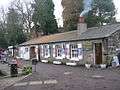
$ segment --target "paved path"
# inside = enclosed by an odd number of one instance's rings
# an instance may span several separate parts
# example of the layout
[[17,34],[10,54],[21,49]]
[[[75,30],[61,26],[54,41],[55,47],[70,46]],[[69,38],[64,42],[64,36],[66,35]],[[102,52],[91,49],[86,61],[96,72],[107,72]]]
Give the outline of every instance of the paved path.
[[10,75],[10,66],[9,68],[8,64],[2,64],[0,61],[0,70],[4,71],[7,75]]
[[[4,71],[6,75],[10,75],[10,66],[7,65],[9,64],[4,64],[0,63],[0,70]],[[27,61],[21,61],[21,68],[18,68],[18,72],[19,74],[22,73],[22,68],[25,66],[31,66],[31,62]]]
[[[10,76],[10,66],[7,65],[9,64],[4,64],[0,63],[0,70],[2,70],[7,76],[4,77],[0,77],[0,90],[4,90],[4,88],[13,84],[18,81],[23,79],[23,78],[27,76],[23,76],[13,77],[15,78],[11,77]],[[24,65],[21,67],[26,66],[30,66],[31,65],[30,62],[26,61],[25,60],[22,64]],[[22,68],[18,68],[18,73],[21,74],[22,72]]]
[[27,75],[25,76],[13,77],[4,78],[0,79],[0,90],[4,90],[4,88],[5,88],[12,85],[17,82],[23,79],[29,75]]
[[32,75],[24,79],[19,82],[18,82],[10,87],[3,89],[6,90],[120,90],[120,70],[119,68],[114,70],[115,69],[109,69],[101,70],[100,68],[96,69],[93,68],[89,70],[85,69],[87,68],[81,67],[73,67],[61,65],[57,65],[47,64],[39,63],[37,66],[37,72],[32,74]]

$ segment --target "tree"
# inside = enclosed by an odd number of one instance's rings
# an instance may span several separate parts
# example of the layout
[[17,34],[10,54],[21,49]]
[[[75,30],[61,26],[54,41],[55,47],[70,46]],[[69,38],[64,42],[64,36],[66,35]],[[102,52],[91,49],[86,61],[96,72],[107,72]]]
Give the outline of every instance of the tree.
[[82,5],[83,7],[82,2],[84,0],[62,0],[63,12],[63,18],[64,22],[63,20],[65,32],[66,31],[76,30],[77,28],[78,17],[79,17],[81,11],[82,13]]
[[33,10],[31,6],[31,5],[33,1],[31,0],[30,2],[26,2],[21,0],[15,0],[11,3],[13,3],[13,7],[17,10],[17,13],[18,11],[20,15],[21,15],[24,27],[24,31],[27,37],[27,39],[30,39],[31,37],[32,31],[33,33],[32,25],[33,21],[32,23],[32,18]]
[[0,22],[0,48],[7,48],[8,46],[6,38],[5,38],[3,26],[3,24],[2,26],[3,22]]
[[7,40],[5,36],[6,32],[6,14],[4,8],[1,8],[0,11],[1,14],[0,15],[1,16],[0,21],[0,48],[7,48],[8,46]]
[[[111,23],[115,23],[116,21],[114,16],[115,14],[115,7],[113,1],[114,0],[92,0],[92,2],[93,2],[91,6],[92,6],[92,10],[91,10],[87,13],[84,15],[86,23],[88,24],[88,27],[92,27],[102,25],[105,23],[107,24]],[[83,6],[84,6],[83,4],[83,0],[62,0],[62,4],[64,9],[63,13],[64,27],[66,31],[75,30],[77,29],[78,18],[80,14],[84,9]]]
[[88,25],[88,27],[99,26],[105,24],[117,23],[116,22],[115,16],[114,18],[116,12],[114,2],[113,4],[113,0],[94,0],[93,5],[92,3],[92,8],[93,8],[86,16],[86,21]]
[[44,34],[43,35],[53,34],[54,33],[58,32],[57,27],[57,23],[55,19],[54,12],[54,5],[52,1],[53,0],[34,0],[35,3],[32,5],[34,9],[34,13],[33,14],[32,19],[34,23],[34,25],[36,32],[40,32]]
[[10,45],[14,45],[12,46],[17,45],[25,41],[26,38],[23,32],[23,26],[22,22],[21,17],[19,14],[14,8],[10,7],[8,12],[7,15],[7,19],[6,23],[7,21],[6,26],[6,37],[8,41],[9,46]]

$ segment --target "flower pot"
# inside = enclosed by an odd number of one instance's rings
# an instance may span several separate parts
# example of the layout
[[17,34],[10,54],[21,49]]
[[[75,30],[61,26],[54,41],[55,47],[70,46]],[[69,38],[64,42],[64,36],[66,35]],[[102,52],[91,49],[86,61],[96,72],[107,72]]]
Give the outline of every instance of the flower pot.
[[106,64],[100,64],[100,65],[102,69],[106,68]]
[[63,63],[60,61],[53,61],[53,64],[59,65]]
[[76,66],[78,64],[76,63],[70,62],[66,62],[66,65],[71,66]]
[[41,60],[41,62],[46,63],[48,63],[48,60]]
[[85,64],[85,66],[88,70],[91,66],[91,64]]

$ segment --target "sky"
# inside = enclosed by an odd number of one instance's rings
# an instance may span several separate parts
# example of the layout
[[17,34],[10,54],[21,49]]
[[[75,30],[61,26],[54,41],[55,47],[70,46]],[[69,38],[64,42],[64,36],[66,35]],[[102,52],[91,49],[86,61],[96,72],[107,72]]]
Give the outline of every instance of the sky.
[[[61,1],[63,0],[53,0],[53,1],[55,5],[55,12],[54,13],[56,17],[57,23],[58,21],[58,26],[63,26],[62,12],[63,10],[61,5]],[[116,18],[119,22],[120,20],[120,0],[113,0],[114,3],[117,10]],[[9,5],[11,1],[14,1],[12,0],[0,0],[0,7],[5,7],[6,9]],[[24,0],[27,1],[31,1],[29,0]]]
[[116,18],[119,22],[120,20],[120,0],[113,0],[117,11]]

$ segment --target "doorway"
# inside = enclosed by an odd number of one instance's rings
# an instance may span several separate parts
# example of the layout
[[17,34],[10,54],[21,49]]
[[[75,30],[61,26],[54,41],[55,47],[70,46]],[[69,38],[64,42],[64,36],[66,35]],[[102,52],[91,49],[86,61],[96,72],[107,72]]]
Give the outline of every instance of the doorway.
[[36,56],[35,47],[31,47],[30,50],[30,59],[35,58],[36,58]]
[[95,64],[102,64],[102,43],[95,43]]

